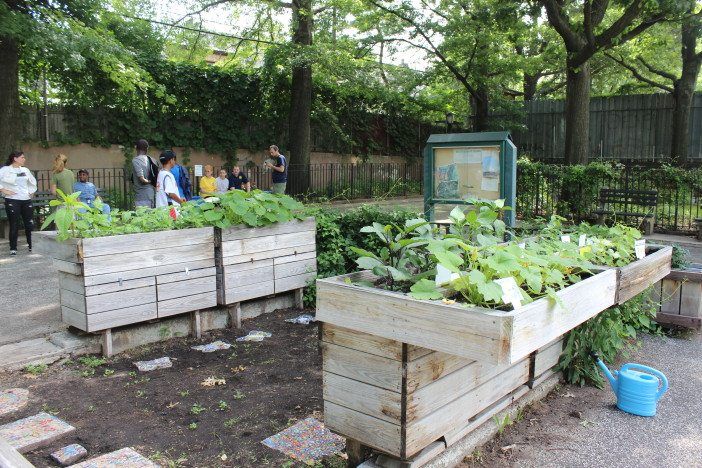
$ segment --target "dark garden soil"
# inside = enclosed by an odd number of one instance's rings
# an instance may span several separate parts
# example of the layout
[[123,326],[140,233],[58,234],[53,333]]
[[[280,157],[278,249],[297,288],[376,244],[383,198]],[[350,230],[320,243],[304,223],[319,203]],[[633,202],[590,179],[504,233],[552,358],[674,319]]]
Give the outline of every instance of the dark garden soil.
[[[0,419],[2,424],[43,411],[52,413],[75,427],[74,433],[44,448],[28,453],[27,458],[37,466],[55,466],[49,458],[51,452],[70,443],[80,443],[94,456],[129,446],[164,466],[212,467],[221,466],[299,466],[284,455],[261,444],[262,440],[307,417],[322,419],[322,381],[317,326],[286,323],[284,319],[298,316],[301,311],[289,309],[274,312],[243,323],[243,329],[219,331],[207,334],[200,340],[181,338],[125,353],[93,368],[76,360],[56,364],[37,376],[15,373],[0,376],[0,388],[21,387],[30,389],[30,402],[22,412]],[[132,361],[153,359],[169,355],[174,364],[172,368],[139,373]],[[210,342],[219,338],[234,345],[229,350],[205,353],[189,349],[193,345]],[[261,342],[235,343],[235,338],[246,334],[251,330],[264,330],[274,335]],[[226,384],[208,387],[200,384],[210,377],[226,380]],[[323,466],[346,466],[342,458],[334,457],[324,461]]]

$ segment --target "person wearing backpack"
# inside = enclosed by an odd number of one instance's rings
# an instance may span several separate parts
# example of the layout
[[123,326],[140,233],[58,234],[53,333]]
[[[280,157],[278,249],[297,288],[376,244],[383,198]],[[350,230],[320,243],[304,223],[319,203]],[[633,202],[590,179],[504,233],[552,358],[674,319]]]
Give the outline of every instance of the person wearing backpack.
[[192,198],[191,184],[190,181],[187,168],[182,166],[177,163],[177,158],[175,158],[176,161],[173,167],[170,171],[173,175],[175,179],[178,189],[180,198],[187,200],[191,200]]
[[155,199],[155,191],[159,169],[158,165],[147,153],[149,145],[145,139],[141,139],[136,142],[135,146],[137,154],[132,161],[132,182],[134,190],[134,201],[136,207],[143,206],[153,208]]

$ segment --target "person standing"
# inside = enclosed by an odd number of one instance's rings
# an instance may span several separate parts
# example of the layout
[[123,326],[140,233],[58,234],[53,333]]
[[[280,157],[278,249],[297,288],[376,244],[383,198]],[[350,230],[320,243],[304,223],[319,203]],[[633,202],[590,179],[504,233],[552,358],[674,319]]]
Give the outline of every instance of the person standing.
[[30,170],[24,167],[26,160],[23,152],[15,151],[9,155],[5,165],[0,170],[0,191],[4,196],[5,209],[8,217],[9,227],[10,255],[16,255],[19,226],[19,220],[22,218],[29,252],[32,251],[31,233],[33,228],[33,206],[31,198],[37,189],[37,182]]
[[269,148],[269,153],[273,161],[269,161],[263,162],[265,166],[271,169],[272,173],[272,184],[271,189],[272,193],[280,194],[284,194],[286,189],[288,168],[285,156],[280,153],[279,148],[275,145],[271,145]]
[[217,191],[217,182],[213,174],[213,167],[210,165],[204,165],[204,171],[205,175],[201,177],[199,182],[200,190],[200,195],[207,197],[215,195]]
[[249,180],[246,176],[241,170],[239,166],[234,166],[232,170],[232,174],[229,178],[229,190],[237,189],[238,190],[245,190],[246,192],[250,192],[250,184]]
[[72,194],[73,186],[75,182],[75,176],[72,170],[66,168],[68,160],[64,154],[58,154],[55,158],[53,168],[53,173],[51,179],[50,191],[56,198],[57,194],[57,189],[61,190],[66,195]]
[[[177,159],[178,158],[174,157],[175,163],[173,167],[170,172],[174,176],[179,193],[180,198],[185,200],[189,200],[192,198],[192,194],[190,182],[187,169],[177,163]],[[174,155],[176,154],[171,151]]]
[[187,201],[180,196],[175,178],[171,171],[176,164],[176,156],[174,152],[170,150],[163,151],[159,158],[163,169],[159,170],[157,185],[159,188],[156,194],[156,207],[179,206]]
[[153,168],[156,164],[147,154],[149,145],[145,139],[141,139],[136,142],[135,146],[137,154],[132,161],[132,181],[134,189],[134,200],[136,208],[142,206],[153,208],[154,204],[156,181],[156,175]]
[[225,193],[229,190],[230,182],[227,177],[227,173],[226,169],[221,169],[219,172],[219,176],[216,180],[217,188],[217,192],[221,194]]

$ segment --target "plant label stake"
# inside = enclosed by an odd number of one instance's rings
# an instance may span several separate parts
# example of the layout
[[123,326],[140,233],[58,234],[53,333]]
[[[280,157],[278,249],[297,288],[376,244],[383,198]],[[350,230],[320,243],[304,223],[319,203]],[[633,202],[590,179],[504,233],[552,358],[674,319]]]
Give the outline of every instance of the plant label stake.
[[523,249],[527,248],[526,247],[526,243],[524,242],[522,242],[518,244],[519,247]]
[[579,237],[578,246],[580,247],[584,247],[586,244],[587,237],[586,234],[581,234]]
[[502,289],[503,293],[502,299],[505,304],[511,303],[514,309],[521,307],[521,303],[522,297],[520,289],[515,280],[514,277],[504,278],[495,280],[495,283],[499,284]]
[[645,256],[646,240],[644,239],[640,239],[635,241],[635,245],[634,246],[637,259],[643,259]]
[[570,235],[561,235],[561,242],[566,243],[570,243],[571,241]]
[[440,286],[456,279],[460,278],[460,274],[456,273],[453,273],[442,265],[438,264],[437,267],[437,274],[435,280],[436,285]]

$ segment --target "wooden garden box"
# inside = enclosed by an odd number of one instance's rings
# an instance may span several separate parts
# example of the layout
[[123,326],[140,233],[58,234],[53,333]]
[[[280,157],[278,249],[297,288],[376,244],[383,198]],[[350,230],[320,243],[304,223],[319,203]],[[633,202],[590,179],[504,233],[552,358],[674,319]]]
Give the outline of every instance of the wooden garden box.
[[51,257],[59,273],[60,301],[63,322],[87,332],[93,332],[212,307],[217,305],[214,247],[214,228],[207,228],[163,231],[61,241],[56,240],[56,232],[39,232],[35,234],[35,244],[38,251]]
[[300,290],[316,277],[316,224],[314,218],[308,218],[302,221],[293,221],[275,224],[259,228],[235,227],[217,230],[216,252],[218,285],[218,304],[229,305],[256,298],[293,290]]
[[646,255],[643,259],[637,260],[624,267],[618,267],[619,277],[619,284],[617,290],[617,304],[623,303],[639,294],[668,275],[671,271],[672,247],[659,245],[647,245],[646,250]]
[[441,301],[416,300],[406,294],[352,284],[358,279],[373,279],[371,272],[359,272],[326,279],[317,280],[317,320],[330,324],[404,343],[491,364],[509,365],[518,363],[534,351],[555,340],[584,321],[615,304],[618,272],[612,268],[598,273],[557,293],[563,303],[563,307],[546,298],[542,298],[513,311],[505,311],[476,307],[465,307],[460,304],[446,304]]
[[562,337],[512,364],[492,365],[325,323],[322,336],[324,417],[326,427],[348,438],[403,460],[408,460],[441,438],[440,449],[451,445],[514,401],[529,392],[530,388],[552,374],[551,368],[557,364],[562,348]]
[[674,269],[657,285],[653,296],[660,301],[660,308],[656,320],[660,323],[698,329],[702,329],[702,265],[693,265],[688,269]]

